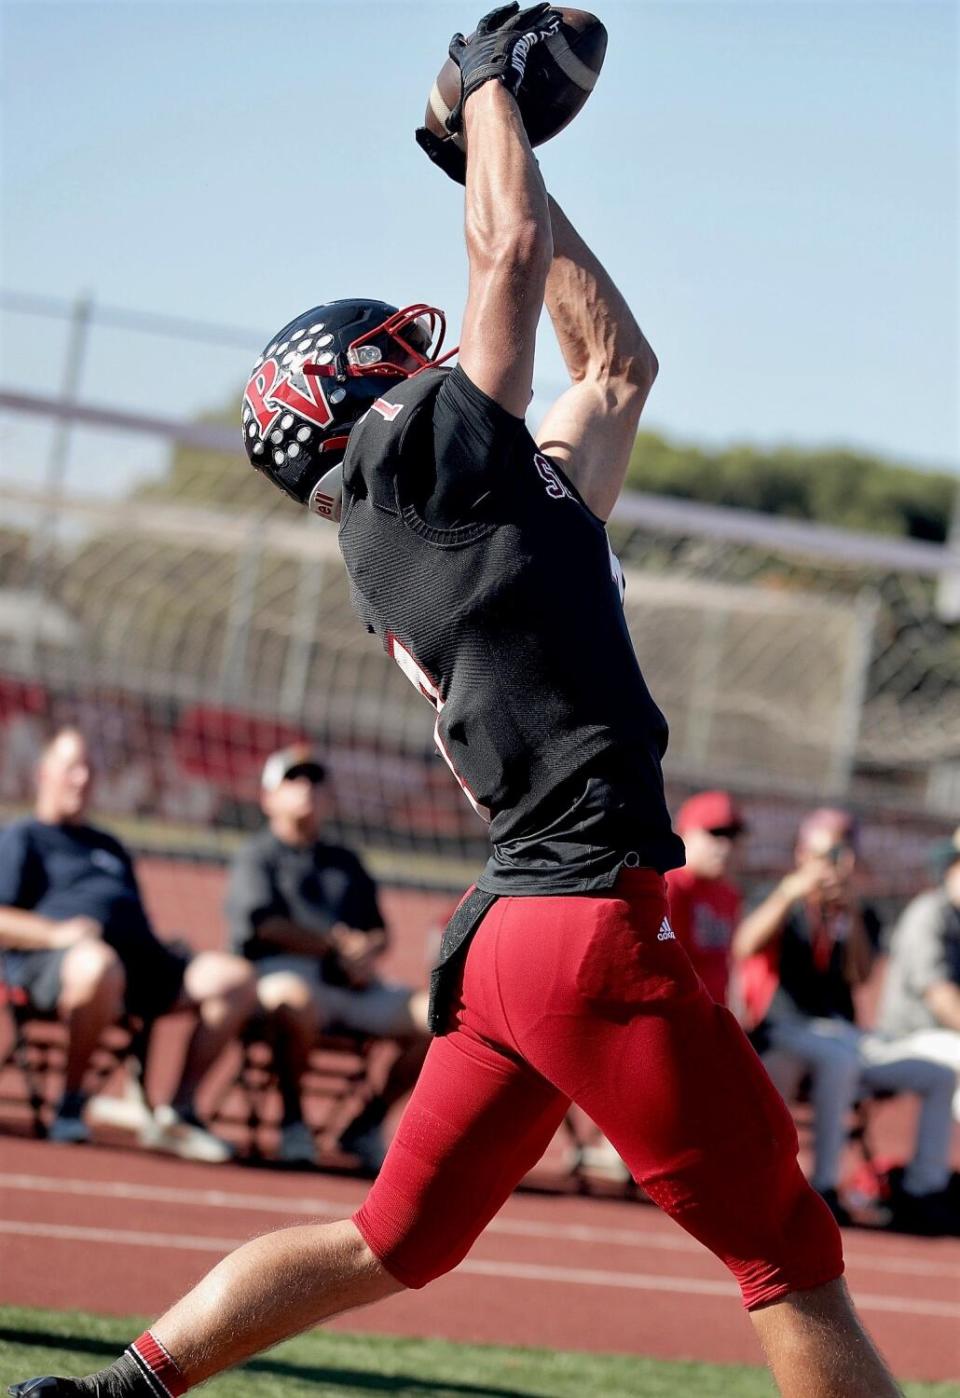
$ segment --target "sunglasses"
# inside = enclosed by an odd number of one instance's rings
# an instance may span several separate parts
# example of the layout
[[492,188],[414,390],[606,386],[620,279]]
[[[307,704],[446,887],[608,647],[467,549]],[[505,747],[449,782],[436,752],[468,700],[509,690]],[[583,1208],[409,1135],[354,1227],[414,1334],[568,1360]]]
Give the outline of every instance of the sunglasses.
[[290,768],[284,775],[283,781],[291,781],[305,778],[309,780],[311,785],[318,786],[323,785],[326,779],[326,773],[324,769],[313,763],[303,763]]
[[742,833],[742,828],[738,825],[730,825],[708,828],[707,833],[713,837],[734,840],[738,838]]

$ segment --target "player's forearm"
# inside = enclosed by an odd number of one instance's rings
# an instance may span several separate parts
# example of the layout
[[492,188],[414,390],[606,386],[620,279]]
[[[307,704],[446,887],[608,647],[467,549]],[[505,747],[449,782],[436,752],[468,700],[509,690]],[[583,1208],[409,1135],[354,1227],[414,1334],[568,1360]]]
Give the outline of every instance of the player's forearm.
[[465,110],[465,127],[468,150],[465,215],[466,236],[471,274],[496,272],[511,279],[518,295],[536,299],[538,308],[542,301],[544,281],[552,253],[551,226],[546,191],[514,99],[499,83],[488,83],[469,98]]
[[627,303],[610,276],[551,196],[548,201],[553,233],[553,258],[546,282],[545,301],[570,377],[575,383],[589,377],[628,385],[648,393],[658,371],[657,359]]
[[853,985],[861,985],[869,978],[874,962],[874,954],[859,910],[853,910],[853,923],[848,943],[846,968],[849,981]]
[[256,935],[260,941],[271,945],[279,952],[285,951],[295,954],[315,956],[324,954],[332,949],[333,943],[329,929],[322,930],[307,928],[284,918],[275,917],[264,920],[256,926]]
[[3,905],[0,909],[0,948],[12,950],[29,951],[54,949],[58,944],[58,929],[60,924],[33,912]]
[[750,914],[740,923],[733,937],[731,950],[735,959],[744,959],[762,950],[772,942],[781,932],[789,912],[795,900],[788,883],[784,881]]

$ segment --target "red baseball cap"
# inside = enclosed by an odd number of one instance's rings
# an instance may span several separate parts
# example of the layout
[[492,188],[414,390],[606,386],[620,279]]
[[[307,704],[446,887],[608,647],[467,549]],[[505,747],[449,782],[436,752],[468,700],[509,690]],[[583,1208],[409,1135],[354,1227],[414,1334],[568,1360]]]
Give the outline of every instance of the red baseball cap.
[[680,834],[692,830],[728,830],[734,833],[744,832],[747,827],[742,813],[730,793],[720,790],[699,792],[690,797],[680,807],[675,822],[675,829]]

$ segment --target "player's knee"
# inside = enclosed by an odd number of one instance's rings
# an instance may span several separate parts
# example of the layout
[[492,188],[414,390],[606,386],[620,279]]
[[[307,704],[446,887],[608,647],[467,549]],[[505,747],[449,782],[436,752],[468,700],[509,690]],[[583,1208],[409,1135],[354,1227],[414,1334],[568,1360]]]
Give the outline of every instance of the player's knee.
[[420,1289],[452,1270],[463,1260],[475,1240],[473,1234],[458,1240],[453,1246],[441,1240],[442,1229],[433,1227],[413,1210],[382,1210],[369,1198],[353,1217],[352,1222],[377,1262],[394,1280],[398,1289]]
[[807,1182],[794,1160],[791,1169],[782,1173],[778,1188],[771,1189],[765,1199],[757,1201],[759,1215],[754,1233],[752,1257],[725,1258],[740,1287],[744,1305],[749,1310],[768,1304],[796,1291],[807,1291],[835,1280],[843,1271],[842,1243],[838,1227],[826,1204]]
[[103,941],[85,940],[72,946],[62,965],[60,1005],[71,1009],[81,1004],[99,1000],[113,1004],[119,1014],[125,986],[125,974],[117,953]]
[[311,988],[304,978],[292,972],[283,971],[269,974],[258,981],[256,993],[259,1007],[265,1014],[319,1020]]
[[228,953],[216,952],[204,952],[193,957],[188,964],[185,975],[184,986],[188,996],[193,1003],[200,1006],[220,1005],[234,1011],[245,1010],[253,1013],[257,1001],[256,978],[253,966],[241,958]]
[[361,1278],[364,1290],[369,1292],[369,1300],[379,1300],[398,1293],[406,1289],[405,1282],[392,1274],[372,1249],[353,1224],[353,1230],[356,1239],[353,1250],[352,1260],[355,1274]]

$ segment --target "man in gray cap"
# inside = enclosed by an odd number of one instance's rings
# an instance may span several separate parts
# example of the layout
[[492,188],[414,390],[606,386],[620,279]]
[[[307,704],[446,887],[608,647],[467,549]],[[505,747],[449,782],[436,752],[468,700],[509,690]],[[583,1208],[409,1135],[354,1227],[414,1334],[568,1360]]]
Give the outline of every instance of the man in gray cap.
[[880,1012],[880,1027],[886,1034],[903,1037],[905,1047],[915,1056],[929,1059],[951,1068],[958,1076],[958,1085],[953,1098],[953,1118],[960,1123],[960,826],[949,838],[938,842],[931,852],[931,862],[940,885],[918,895],[905,908],[894,931]]
[[397,1041],[401,1050],[380,1093],[371,1099],[341,1137],[341,1148],[358,1158],[366,1173],[376,1174],[386,1152],[381,1127],[388,1109],[413,1086],[427,1049],[426,993],[378,978],[376,964],[389,942],[374,883],[355,854],[321,838],[331,808],[325,768],[317,752],[299,743],[274,753],[267,759],[262,776],[261,804],[268,823],[239,850],[231,868],[227,894],[227,912],[233,947],[257,967],[259,1007],[273,1020],[278,1032],[277,1069],[284,1110],[278,1155],[288,1164],[312,1164],[317,1160],[314,1138],[303,1118],[301,1082],[311,1051],[321,1030],[346,1029]]

